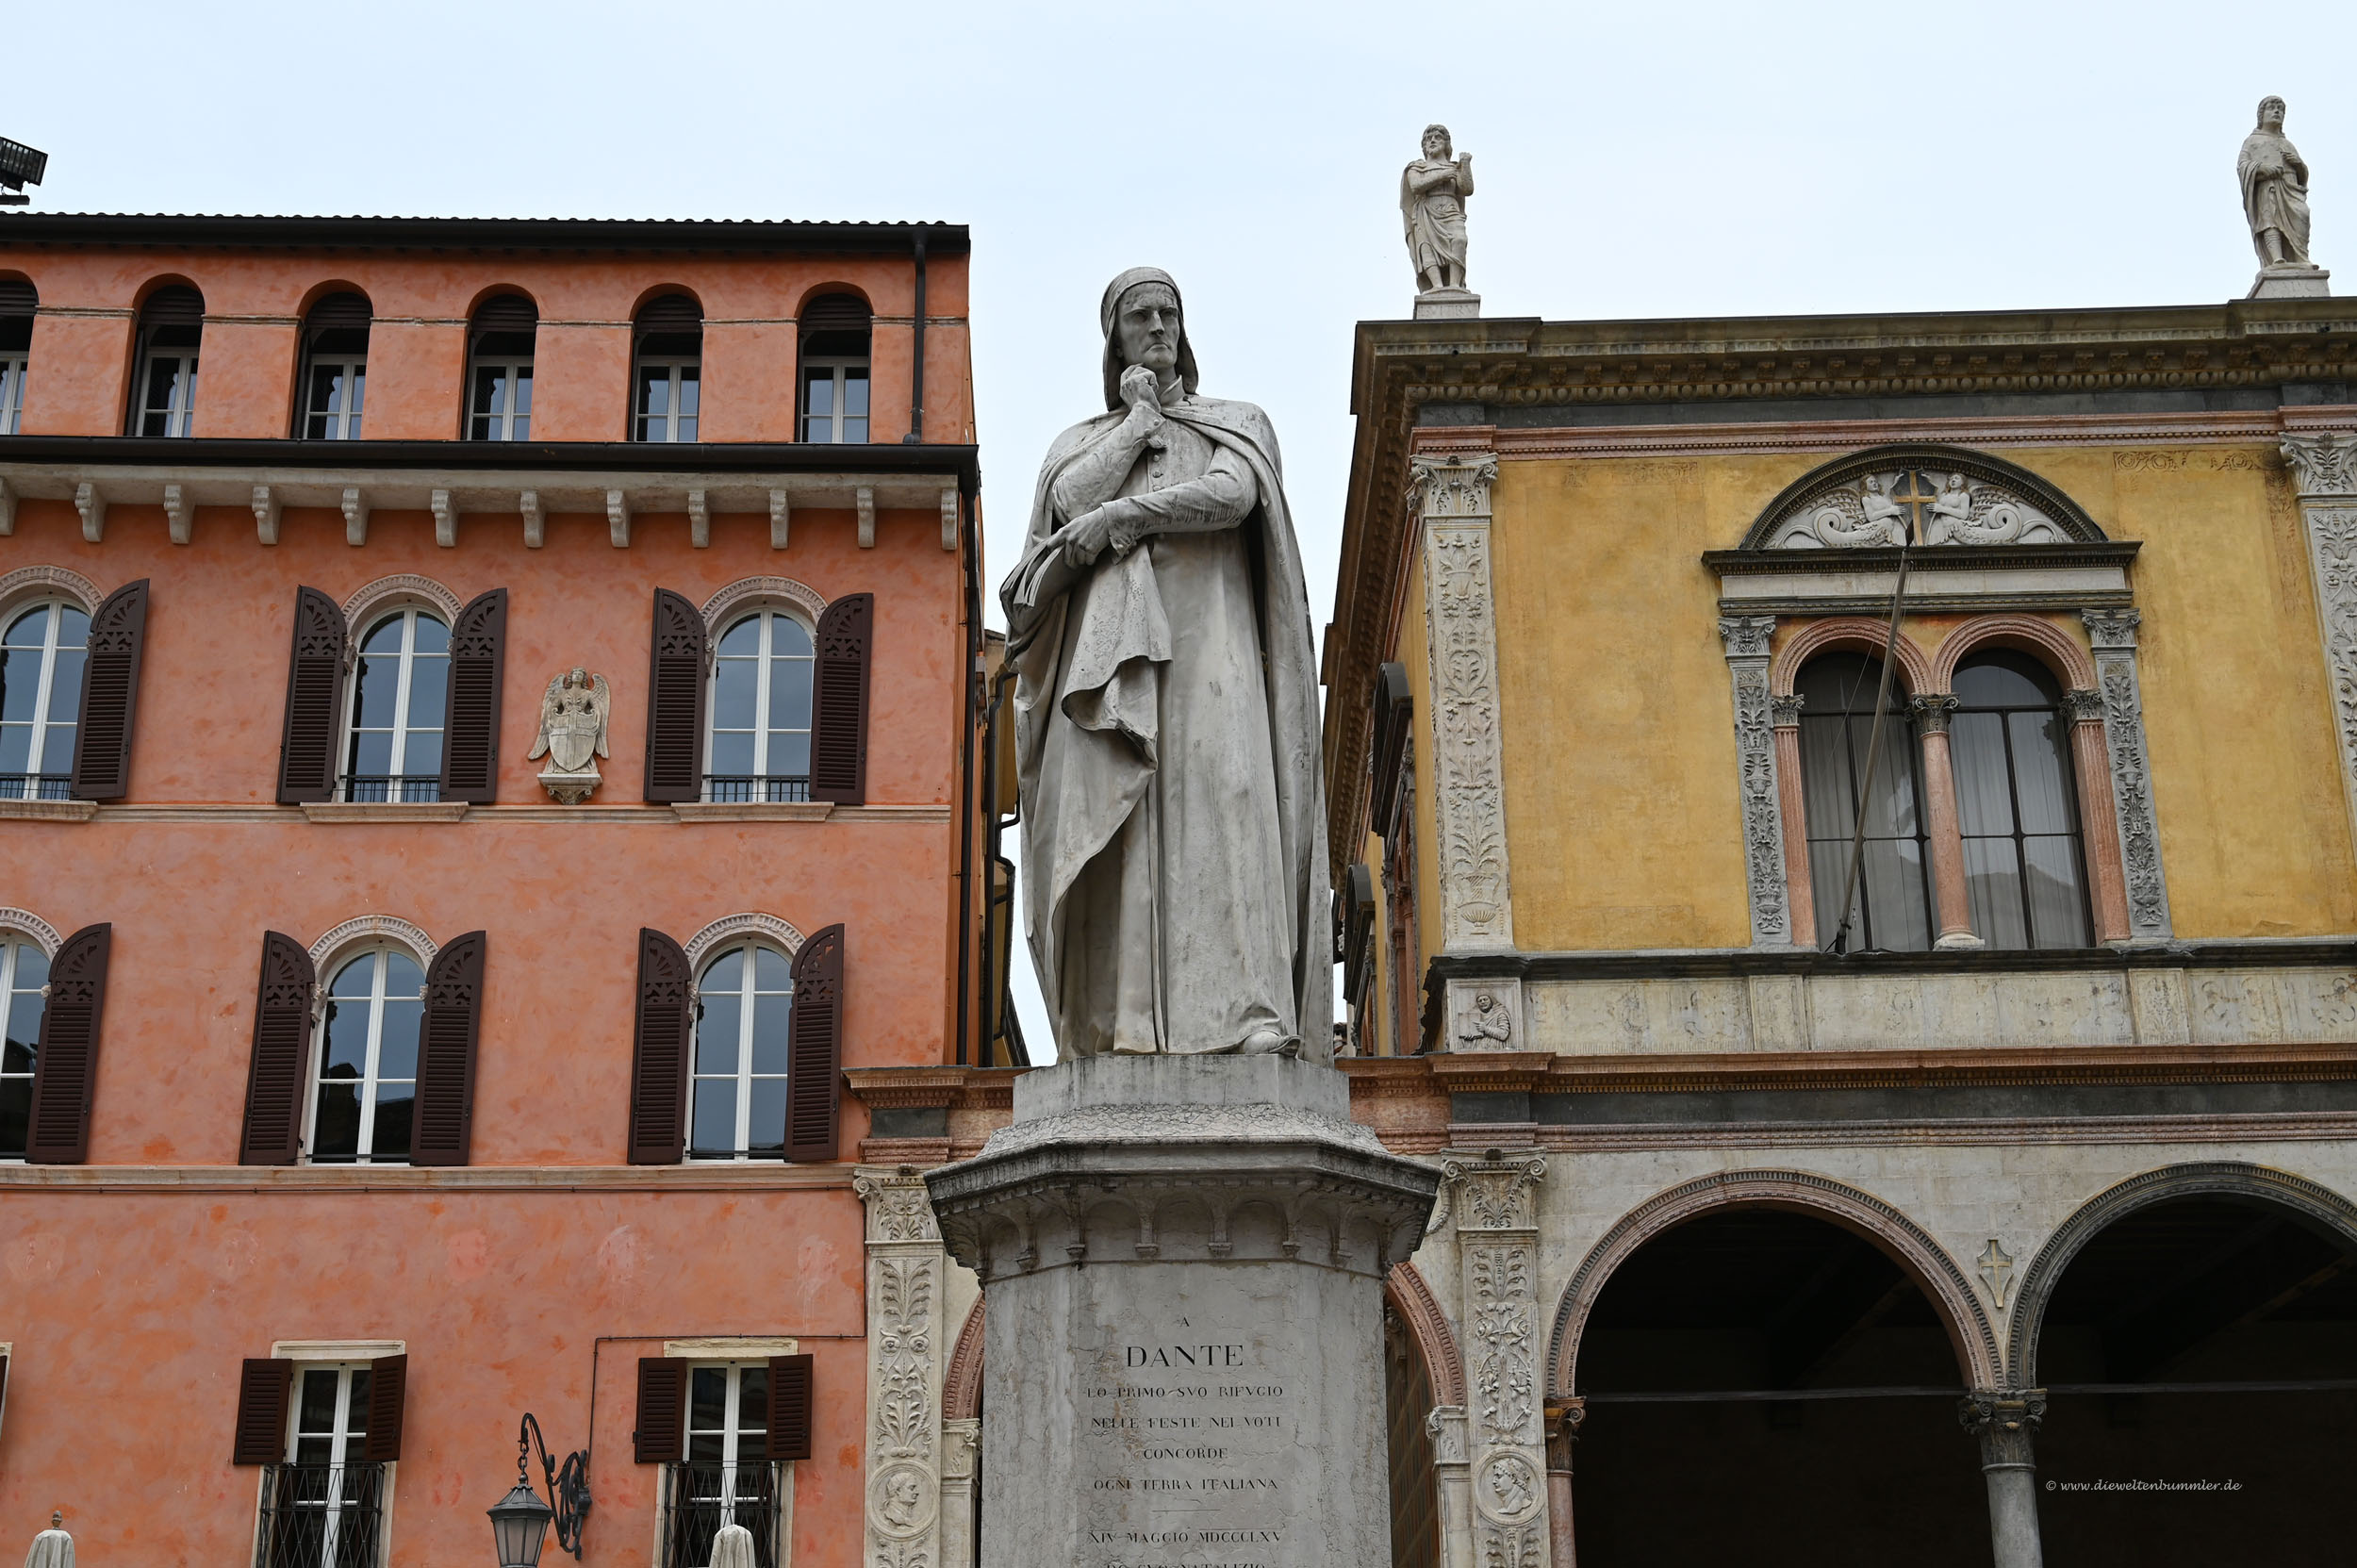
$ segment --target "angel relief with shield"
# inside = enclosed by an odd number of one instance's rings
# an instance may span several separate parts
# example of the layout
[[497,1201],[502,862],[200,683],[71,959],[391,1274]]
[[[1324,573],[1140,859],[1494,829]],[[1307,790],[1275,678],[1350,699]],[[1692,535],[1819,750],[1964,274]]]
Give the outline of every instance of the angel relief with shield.
[[535,761],[545,755],[551,760],[538,778],[553,799],[567,805],[584,802],[602,780],[594,759],[611,756],[606,736],[610,697],[607,680],[576,668],[552,679],[543,696],[538,734],[528,757]]

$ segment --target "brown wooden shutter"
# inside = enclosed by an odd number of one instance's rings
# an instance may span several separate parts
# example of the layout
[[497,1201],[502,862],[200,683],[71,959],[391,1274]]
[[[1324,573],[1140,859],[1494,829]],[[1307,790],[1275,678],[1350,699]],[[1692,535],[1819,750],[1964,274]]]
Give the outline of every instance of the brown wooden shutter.
[[149,594],[149,580],[141,579],[119,588],[97,606],[89,628],[71,791],[74,799],[104,801],[121,800],[127,792],[134,715]]
[[233,1465],[274,1464],[286,1461],[288,1404],[292,1385],[293,1362],[287,1359],[245,1359],[242,1363],[233,1449]]
[[307,1063],[315,971],[307,951],[290,936],[272,932],[265,933],[239,1164],[255,1165],[294,1164],[300,1152],[305,1072]]
[[479,930],[457,937],[440,949],[427,972],[425,1001],[420,1033],[420,1052],[410,1162],[413,1165],[466,1165],[469,1161],[475,1067],[486,942],[486,933]]
[[814,679],[811,799],[847,804],[865,804],[874,595],[865,593],[846,596],[830,603],[818,621]]
[[684,1426],[687,1362],[672,1358],[641,1358],[638,1362],[636,1424],[633,1435],[635,1462],[656,1463],[678,1461],[684,1457]]
[[806,1353],[768,1359],[769,1415],[766,1457],[772,1461],[804,1461],[813,1457],[814,1400],[814,1357]]
[[832,1162],[837,1158],[839,1119],[845,948],[845,929],[839,923],[816,933],[804,942],[794,959],[785,1158],[795,1162]]
[[439,799],[488,805],[496,801],[507,591],[502,587],[478,596],[461,610],[451,630],[448,700]]
[[281,803],[325,801],[333,798],[336,783],[336,745],[348,630],[340,606],[322,591],[304,586],[297,590],[276,801]]
[[684,596],[659,587],[654,594],[648,706],[644,799],[652,803],[694,802],[701,796],[708,635],[700,610]]
[[377,1358],[371,1361],[368,1420],[363,1457],[370,1462],[398,1461],[401,1457],[405,1397],[406,1354]]
[[51,964],[48,992],[39,1032],[26,1157],[29,1163],[78,1164],[87,1161],[90,1121],[110,948],[110,924],[99,923],[76,931],[62,943]]
[[680,945],[660,932],[642,928],[640,934],[635,1046],[627,1159],[630,1164],[661,1164],[680,1163],[684,1155],[690,1048],[693,1024],[689,963]]

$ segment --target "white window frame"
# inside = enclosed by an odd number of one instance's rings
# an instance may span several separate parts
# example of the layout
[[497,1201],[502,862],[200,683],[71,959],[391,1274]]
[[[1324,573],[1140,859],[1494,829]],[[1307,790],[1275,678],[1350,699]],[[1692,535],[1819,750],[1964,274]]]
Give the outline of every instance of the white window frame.
[[[311,358],[305,368],[305,384],[302,392],[305,404],[303,414],[302,434],[305,439],[358,439],[361,436],[361,423],[365,411],[366,354],[328,355]],[[359,407],[314,408],[309,404],[321,370],[335,371],[340,377],[338,391],[332,401],[345,404],[358,401]],[[318,417],[327,421],[326,434],[320,436],[311,435],[311,421]],[[359,395],[356,400],[352,394],[356,387]]]
[[[803,405],[801,439],[814,444],[860,444],[849,442],[843,432],[846,420],[855,417],[869,423],[869,436],[872,432],[874,381],[871,356],[845,355],[814,355],[802,359],[801,381],[797,392]],[[811,434],[811,421],[816,417],[808,408],[811,371],[832,370],[832,433],[821,437]],[[862,371],[869,391],[869,409],[865,414],[851,417],[845,412],[847,371],[853,370]]]
[[[696,421],[701,431],[701,355],[641,355],[633,381],[632,438],[642,441],[674,443],[690,438],[679,436],[681,389],[684,371],[696,371],[699,389],[699,409],[696,415],[684,417]],[[668,371],[669,412],[651,417],[645,412],[641,397],[648,371]],[[663,434],[651,433],[659,428]]]
[[[373,614],[364,633],[352,643],[352,662],[343,684],[338,751],[337,798],[350,802],[354,739],[362,733],[384,734],[386,730],[371,726],[365,730],[358,724],[361,666],[364,659],[392,657],[398,661],[392,742],[387,776],[396,781],[405,777],[406,750],[412,734],[436,733],[411,727],[408,720],[410,695],[417,664],[421,659],[438,659],[444,667],[445,695],[441,730],[446,754],[449,722],[448,685],[450,620],[438,606],[402,602]],[[362,651],[370,638],[395,618],[403,619],[402,646],[398,654],[368,654]],[[439,654],[416,652],[416,622],[420,617],[435,620],[445,632],[445,652]],[[400,784],[387,784],[387,804],[431,803],[410,801],[399,795]]]
[[[536,355],[477,355],[470,357],[466,392],[467,439],[502,442],[528,440],[532,414],[528,408],[519,415],[515,409],[519,383],[532,381]],[[499,371],[504,376],[505,394],[501,406],[486,414],[475,408],[475,389],[485,370]],[[477,434],[478,420],[489,421],[486,432]],[[519,435],[516,427],[519,420],[525,428]]]
[[[38,944],[22,933],[0,930],[0,1032],[4,1032],[8,1017],[12,1014],[16,999],[20,994],[42,996],[45,1014],[46,979],[40,987],[21,987],[17,984],[21,952],[28,949],[40,950]],[[37,1073],[39,1064],[36,1058],[33,1069],[22,1074],[0,1072],[0,1081],[24,1081],[29,1087]],[[12,1164],[25,1163],[29,1154],[31,1132],[28,1119],[26,1133],[27,1148],[19,1154],[0,1154],[0,1164]],[[54,954],[43,951],[44,958],[54,960]]]
[[137,434],[144,437],[149,415],[159,410],[150,408],[149,399],[157,367],[169,361],[176,379],[165,408],[161,410],[165,418],[164,438],[182,438],[190,434],[201,348],[149,348],[144,356],[134,415]]
[[[816,630],[801,613],[782,605],[757,603],[740,610],[712,640],[714,652],[707,680],[705,734],[703,743],[701,799],[713,801],[714,761],[719,734],[750,734],[753,738],[752,777],[755,790],[765,790],[771,774],[768,763],[772,736],[800,733],[815,741],[815,679]],[[800,731],[772,729],[769,723],[771,683],[776,660],[802,657],[774,652],[774,625],[777,618],[793,621],[809,640],[812,652],[807,660],[812,694],[810,724]],[[719,677],[723,662],[755,662],[754,722],[750,730],[719,725]],[[719,653],[720,642],[745,621],[758,617],[760,623],[756,652],[751,655]],[[807,762],[803,778],[810,776]],[[753,798],[766,801],[766,793]]]
[[[69,727],[50,715],[60,646],[59,635],[64,612],[70,610],[89,618],[89,611],[79,602],[57,597],[10,607],[0,620],[0,636],[30,615],[46,611],[33,717],[22,794],[8,794],[6,785],[0,785],[0,799],[40,800],[38,778],[44,773],[55,776],[71,774],[74,760],[70,746],[60,767],[45,767],[47,751],[54,730]],[[72,729],[78,737],[80,716],[77,694]],[[88,634],[86,628],[82,650],[87,660]]]
[[26,374],[28,371],[29,350],[0,351],[0,435],[19,434]]
[[[348,1450],[354,1435],[349,1430],[354,1373],[374,1373],[370,1361],[350,1362],[311,1357],[281,1356],[295,1362],[287,1420],[284,1463],[294,1465],[302,1433],[303,1379],[313,1371],[336,1374],[338,1385],[334,1429],[329,1435],[332,1458],[327,1461],[339,1472],[347,1464],[371,1462],[362,1456],[355,1459]],[[325,1519],[321,1528],[320,1568],[326,1568],[338,1560],[338,1515],[344,1510],[339,1486],[334,1486],[321,1507]],[[386,1464],[386,1477],[378,1496],[377,1562],[388,1561],[393,1462],[377,1461]],[[255,1513],[259,1530],[259,1509]]]
[[[370,1011],[368,1039],[361,1086],[358,1133],[354,1154],[316,1163],[332,1165],[409,1164],[415,1153],[378,1158],[371,1149],[378,1091],[387,1000],[387,955],[398,953],[417,965],[421,976],[418,999],[423,1001],[431,961],[407,945],[386,937],[339,949],[321,970],[322,977],[311,1027],[301,1163],[314,1164],[318,1121],[323,1088],[329,1005],[332,1000],[358,1001],[358,998],[333,998],[335,982],[353,962],[373,959],[368,1005]],[[404,1081],[416,1095],[418,1079]]]
[[[753,1073],[752,1053],[757,1009],[762,999],[783,999],[790,1039],[793,956],[781,947],[749,936],[721,945],[698,966],[698,1006],[695,1039],[691,1041],[690,1091],[686,1164],[776,1162],[783,1159],[783,1151],[756,1155],[750,1152],[751,1088],[756,1081],[773,1080],[790,1081],[790,1073]],[[741,953],[738,1019],[734,1071],[708,1075],[699,1071],[703,1024],[701,998],[713,994],[701,984],[701,977],[730,953]],[[728,1154],[697,1152],[694,1140],[696,1098],[705,1081],[727,1081],[734,1087],[734,1128],[733,1148]],[[756,950],[767,950],[783,961],[789,975],[784,992],[758,990]]]
[[694,1378],[699,1372],[721,1371],[726,1378],[722,1435],[723,1444],[721,1495],[717,1502],[725,1509],[736,1506],[736,1470],[748,1462],[766,1467],[771,1464],[766,1452],[767,1436],[776,1412],[776,1390],[768,1391],[769,1405],[762,1433],[763,1451],[750,1461],[739,1454],[741,1379],[747,1370],[769,1371],[766,1359],[717,1362],[697,1361],[688,1369],[689,1385],[684,1404],[680,1461],[684,1464],[713,1463],[690,1458],[696,1436],[709,1429],[694,1428]]

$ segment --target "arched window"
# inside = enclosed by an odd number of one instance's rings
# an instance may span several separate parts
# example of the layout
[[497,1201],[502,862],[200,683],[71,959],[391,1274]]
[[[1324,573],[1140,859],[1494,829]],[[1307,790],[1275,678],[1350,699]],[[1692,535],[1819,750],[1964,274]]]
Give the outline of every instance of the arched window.
[[2017,652],[1992,651],[1970,656],[1959,666],[1953,680],[1957,707],[1952,721],[1952,747],[1972,929],[1992,949],[2082,948],[2090,944],[2086,879],[2066,721],[2055,683],[2042,664]]
[[783,1159],[785,1152],[792,992],[791,963],[783,951],[765,944],[750,941],[724,949],[708,962],[700,975],[693,1066],[693,1096],[687,1153],[690,1159]]
[[0,1160],[24,1159],[28,1149],[30,1106],[50,964],[48,954],[40,947],[20,937],[0,939],[0,1008],[5,1008],[5,1043],[0,1045]]
[[199,291],[183,284],[157,289],[143,305],[140,315],[138,361],[140,370],[131,435],[155,437],[181,437],[190,435],[205,304]]
[[0,280],[0,435],[19,434],[30,340],[39,298],[31,284],[21,280]]
[[90,618],[80,606],[60,600],[39,603],[16,615],[0,636],[0,799],[70,799]]
[[744,615],[721,633],[713,662],[710,731],[705,769],[705,800],[716,801],[802,801],[810,799],[814,641],[809,626],[785,611],[766,608]]
[[1918,762],[1920,751],[1914,723],[1895,683],[1870,787],[1865,780],[1873,717],[1882,672],[1880,660],[1853,652],[1833,652],[1812,660],[1797,674],[1795,690],[1804,700],[1800,721],[1804,806],[1819,946],[1831,948],[1843,924],[1840,906],[1856,832],[1859,797],[1866,797],[1864,839],[1852,905],[1848,949],[1929,950],[1934,933],[1924,809]]
[[857,296],[837,293],[819,296],[804,305],[799,318],[803,441],[827,443],[865,443],[868,439],[871,311]]
[[299,436],[307,439],[356,439],[360,437],[371,311],[370,302],[357,292],[340,291],[322,298],[313,307],[304,325],[303,404]]
[[442,761],[450,658],[450,628],[433,611],[412,606],[391,612],[375,622],[361,640],[352,677],[344,775],[344,800],[358,801],[430,802],[437,800]]
[[411,1153],[424,982],[423,967],[410,950],[390,942],[377,942],[339,958],[330,980],[315,1042],[307,1152],[311,1163],[405,1163]]
[[701,309],[691,297],[674,292],[652,300],[640,310],[635,328],[636,366],[633,437],[639,441],[691,442],[698,440],[701,322]]
[[469,439],[490,441],[524,441],[529,437],[537,313],[532,301],[519,294],[502,294],[484,301],[475,313],[470,334],[470,367]]

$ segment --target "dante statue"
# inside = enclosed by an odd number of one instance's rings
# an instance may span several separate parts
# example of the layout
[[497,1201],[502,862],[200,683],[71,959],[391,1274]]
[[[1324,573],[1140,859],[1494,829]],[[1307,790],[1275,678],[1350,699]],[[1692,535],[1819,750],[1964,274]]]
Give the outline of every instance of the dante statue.
[[2260,102],[2256,128],[2246,138],[2236,161],[2242,197],[2254,246],[2265,268],[2309,265],[2310,213],[2307,200],[2308,168],[2283,131],[2286,107],[2283,98],[2270,95]]
[[1277,437],[1259,406],[1200,397],[1178,290],[1169,274],[1143,267],[1117,275],[1100,301],[1105,412],[1067,429],[1051,446],[1039,475],[1023,557],[1001,589],[1014,664],[1028,935],[1062,1054],[1294,1052],[1324,1061],[1331,1050],[1331,972],[1318,688],[1301,555],[1283,491]]
[[1400,198],[1407,243],[1422,291],[1465,289],[1467,244],[1464,203],[1475,191],[1470,154],[1454,157],[1448,127],[1437,124],[1426,126],[1422,139],[1423,157],[1406,167],[1402,177]]

